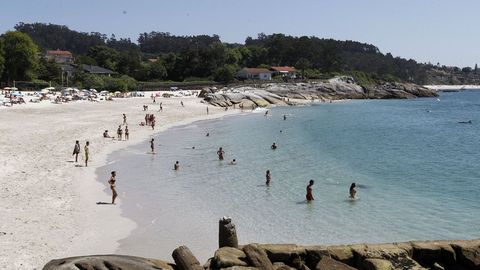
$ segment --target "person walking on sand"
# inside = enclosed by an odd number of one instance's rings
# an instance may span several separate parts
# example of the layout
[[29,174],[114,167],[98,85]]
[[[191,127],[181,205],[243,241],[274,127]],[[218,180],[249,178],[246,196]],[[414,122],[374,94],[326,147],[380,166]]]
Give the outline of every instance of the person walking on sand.
[[125,112],[123,115],[123,125],[126,125],[127,123],[127,118]]
[[180,167],[179,162],[180,161],[176,161],[174,164],[174,170],[177,171],[178,171]]
[[182,100],[181,102],[181,106],[184,107],[184,104]]
[[125,128],[125,140],[129,140],[129,130],[127,125]]
[[122,138],[123,131],[122,129],[120,124],[117,130],[117,136],[118,140],[120,140],[121,142]]
[[108,182],[112,191],[112,200],[111,204],[115,204],[115,200],[117,197],[116,184],[116,171],[112,171],[111,174],[111,176]]
[[222,148],[223,147],[219,147],[219,151],[218,149],[217,153],[219,160],[224,160],[224,153],[225,153]]
[[306,189],[306,200],[309,201],[309,202],[314,200],[314,198],[312,192],[312,187],[314,184],[314,180],[310,180],[308,185]]
[[152,138],[150,142],[151,152],[154,153],[155,153],[154,148],[154,138]]
[[356,199],[357,187],[355,182],[353,183],[352,183],[349,190],[350,198],[355,199]]
[[209,109],[207,105],[206,112],[208,116],[209,113]]
[[75,156],[75,162],[78,162],[78,156],[80,152],[80,145],[78,140],[76,140],[72,156]]
[[271,181],[271,175],[270,170],[267,170],[266,173],[266,185],[269,186]]
[[88,165],[89,157],[89,141],[87,141],[84,147],[85,157],[85,167],[89,166]]
[[155,120],[154,118],[151,122],[151,125],[153,131],[155,127]]
[[271,145],[271,149],[274,150],[278,149],[277,148],[277,146],[275,142]]

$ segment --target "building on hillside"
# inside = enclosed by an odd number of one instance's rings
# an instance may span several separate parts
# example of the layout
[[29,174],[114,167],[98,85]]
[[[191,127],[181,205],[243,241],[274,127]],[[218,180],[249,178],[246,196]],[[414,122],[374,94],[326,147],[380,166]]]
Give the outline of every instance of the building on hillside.
[[72,76],[74,71],[80,67],[82,71],[86,72],[87,73],[99,75],[105,75],[109,76],[114,73],[114,72],[108,69],[102,67],[90,65],[83,64],[79,66],[80,65],[72,64],[61,64],[60,67],[64,76],[65,74],[68,78]]
[[81,65],[83,70],[83,71],[92,74],[101,75],[105,75],[109,76],[114,73],[113,71],[102,67],[90,65],[83,64]]
[[74,59],[72,53],[68,51],[58,50],[59,49],[55,50],[49,50],[47,51],[45,56],[48,61],[54,61],[57,63],[73,63],[74,61]]
[[297,78],[296,77],[296,71],[294,67],[284,66],[272,66],[270,69],[275,77],[275,75],[288,78],[293,79]]
[[243,79],[243,80],[247,79],[260,80],[271,80],[272,78],[272,71],[269,70],[265,68],[244,68],[237,72],[236,77],[239,79]]

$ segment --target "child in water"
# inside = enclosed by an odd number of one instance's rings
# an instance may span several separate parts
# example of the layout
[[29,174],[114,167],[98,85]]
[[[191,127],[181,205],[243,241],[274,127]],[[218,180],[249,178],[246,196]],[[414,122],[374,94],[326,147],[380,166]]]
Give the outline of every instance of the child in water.
[[179,170],[179,161],[176,161],[174,165],[174,170],[177,171]]
[[352,183],[349,190],[350,198],[355,199],[356,199],[357,188],[356,183]]
[[314,180],[310,180],[308,185],[306,189],[307,194],[306,195],[306,200],[309,201],[309,202],[314,200],[312,192],[312,187],[314,184]]
[[271,175],[270,170],[267,170],[266,173],[266,185],[269,186],[271,181]]

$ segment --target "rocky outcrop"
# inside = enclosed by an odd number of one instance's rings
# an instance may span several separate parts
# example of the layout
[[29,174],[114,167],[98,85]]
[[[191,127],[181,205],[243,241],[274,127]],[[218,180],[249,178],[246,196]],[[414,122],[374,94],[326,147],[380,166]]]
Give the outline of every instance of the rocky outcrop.
[[90,256],[72,257],[63,259],[53,260],[46,264],[43,268],[43,270],[88,270],[92,269],[113,270],[120,269],[143,270],[160,270],[158,269],[170,270],[174,269],[171,264],[160,260],[142,258],[138,257],[118,255],[98,255],[94,256]]
[[430,97],[437,96],[436,91],[418,85],[407,83],[385,83],[363,87],[358,84],[350,77],[336,77],[327,81],[321,82],[297,83],[275,83],[263,84],[257,87],[244,86],[240,87],[216,89],[217,88],[204,89],[199,96],[204,98],[205,101],[215,106],[227,107],[238,103],[242,108],[265,107],[274,104],[291,104],[290,99],[319,100],[362,99],[401,99],[421,97]]
[[72,270],[95,269],[109,270],[118,269],[149,270],[155,269],[178,270],[258,270],[312,270],[316,269],[363,270],[397,270],[410,269],[414,270],[433,269],[453,270],[480,269],[480,239],[467,241],[417,241],[387,244],[367,244],[324,246],[300,246],[293,244],[250,244],[236,248],[232,247],[223,247],[217,250],[212,258],[203,267],[186,246],[178,247],[172,254],[175,264],[153,259],[148,259],[130,256],[112,255],[104,255],[75,257],[53,260],[44,266],[43,270]]

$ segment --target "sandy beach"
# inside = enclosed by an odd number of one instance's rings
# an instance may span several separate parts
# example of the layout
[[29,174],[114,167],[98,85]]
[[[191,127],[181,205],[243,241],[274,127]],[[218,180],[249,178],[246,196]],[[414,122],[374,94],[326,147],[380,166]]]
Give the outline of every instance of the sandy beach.
[[[108,175],[104,175],[105,185],[100,184],[95,173],[96,168],[104,165],[108,154],[123,147],[142,142],[148,146],[147,140],[155,133],[176,125],[186,124],[194,121],[219,117],[240,112],[233,109],[226,111],[222,108],[209,107],[209,115],[206,114],[206,104],[201,103],[199,98],[157,98],[157,103],[153,104],[150,98],[138,98],[116,99],[112,102],[77,102],[66,104],[56,104],[46,103],[22,105],[0,109],[0,180],[1,184],[0,197],[0,269],[39,269],[51,259],[77,255],[114,253],[118,245],[117,241],[127,236],[135,226],[134,222],[121,216],[122,192],[120,191],[117,205],[96,205],[98,201],[110,202],[110,194],[107,188]],[[79,139],[82,151],[86,141],[90,141],[90,162],[88,167],[76,166],[72,153],[75,141]],[[112,136],[116,134],[116,128],[123,122],[122,113],[126,113],[130,134],[130,141],[120,141],[102,138],[102,132],[107,129]],[[156,127],[154,132],[150,127],[139,126],[146,113],[154,113],[156,117]],[[144,112],[142,108],[144,104],[149,105],[149,111]],[[158,112],[160,102],[163,102],[163,112]],[[83,153],[79,158],[79,165],[83,163]],[[186,107],[180,106],[181,99]]]

